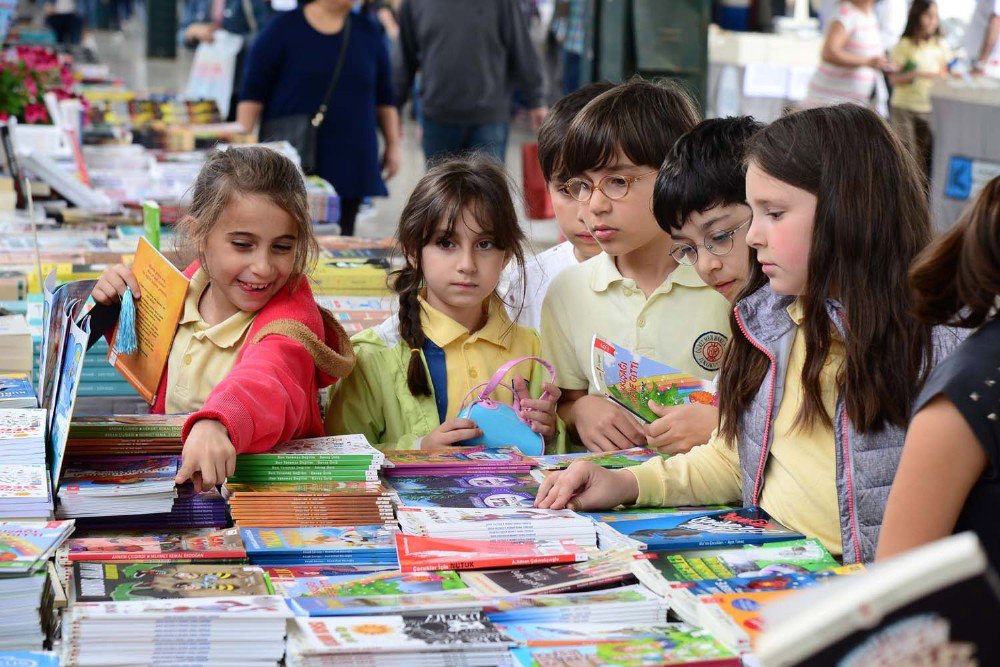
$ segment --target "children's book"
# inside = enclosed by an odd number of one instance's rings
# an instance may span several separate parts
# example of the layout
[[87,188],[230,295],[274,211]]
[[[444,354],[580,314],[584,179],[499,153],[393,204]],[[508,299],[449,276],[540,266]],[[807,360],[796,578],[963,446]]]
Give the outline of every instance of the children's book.
[[496,507],[532,507],[539,484],[528,474],[516,474],[486,473],[488,474],[434,476],[424,475],[392,478],[391,484],[399,498],[401,505],[412,507],[450,507],[454,508],[471,507],[487,508]]
[[265,565],[288,565],[334,563],[376,564],[383,563],[397,563],[393,537],[398,531],[382,525],[363,525],[359,526],[312,528],[250,528],[241,530],[249,559],[255,563]]
[[304,597],[350,597],[430,594],[469,590],[455,571],[444,570],[420,572],[403,572],[395,570],[306,577],[281,577],[281,570],[294,569],[299,570],[305,568],[268,568],[276,591],[289,598]]
[[75,460],[68,465],[60,491],[60,495],[101,496],[142,494],[173,490],[175,477],[180,464],[179,456],[120,456],[118,457],[91,457]]
[[497,625],[505,634],[522,646],[545,647],[570,646],[579,646],[612,642],[657,639],[675,631],[682,630],[698,631],[683,623],[669,623],[654,625],[639,625],[615,623],[554,623],[506,623]]
[[132,600],[218,597],[269,595],[273,593],[266,574],[259,567],[242,565],[207,564],[177,564],[76,562],[73,567],[73,580],[77,602],[121,601]]
[[183,426],[189,416],[185,414],[159,415],[148,415],[122,415],[74,417],[70,425],[69,436],[71,440],[97,439],[120,440],[139,440],[143,441],[160,440],[180,440]]
[[704,596],[699,599],[698,624],[728,647],[740,653],[751,652],[765,627],[762,611],[765,606],[784,596],[792,594],[790,590],[774,590]]
[[46,561],[73,530],[74,524],[73,520],[44,522],[40,521],[0,521],[0,576],[36,573],[43,568]]
[[[650,424],[659,417],[647,406],[650,400],[662,406],[674,406],[692,402],[710,404],[714,401],[713,391],[709,383],[652,359],[635,354],[625,348],[595,335],[592,348],[592,375],[596,386],[605,396],[627,409],[640,419]],[[724,340],[706,342],[702,353],[707,359],[717,360],[721,358]]]
[[297,614],[311,617],[352,616],[364,613],[400,613],[408,615],[422,613],[449,613],[483,609],[483,599],[470,590],[453,592],[420,594],[325,597],[312,597],[290,598],[289,604]]
[[667,606],[661,598],[639,584],[604,590],[568,593],[488,597],[484,611],[495,623],[503,624],[518,623],[614,623],[620,625],[661,624],[666,622]]
[[740,657],[719,643],[708,633],[692,629],[669,631],[660,637],[554,647],[521,647],[513,649],[511,653],[517,667],[540,667],[598,665],[609,667],[641,667],[654,666],[661,667],[677,665],[697,667],[739,667],[743,664]]
[[46,423],[46,411],[36,408],[0,408],[0,461],[15,453],[20,454],[25,450],[31,453],[41,452],[44,460],[44,442]]
[[381,464],[385,459],[385,455],[369,443],[364,435],[340,435],[294,440],[278,445],[265,453],[237,455],[237,467],[252,462],[274,466],[289,465],[294,466],[320,464],[343,464],[347,467],[368,467],[374,464]]
[[9,373],[0,375],[0,408],[14,409],[21,408],[38,408],[37,398],[31,383],[30,374],[26,373]]
[[396,513],[404,533],[432,537],[457,537],[470,539],[515,540],[573,539],[582,547],[596,547],[596,532],[592,522],[570,510],[545,510],[527,507],[478,509],[474,508],[421,508],[399,507]]
[[636,466],[650,459],[664,456],[653,450],[640,447],[611,452],[581,452],[536,456],[532,458],[542,470],[563,470],[576,461],[588,461],[602,467],[612,469]]
[[469,572],[463,572],[461,576],[468,585],[487,595],[532,595],[562,593],[585,590],[620,582],[632,580],[630,565],[632,557],[630,552],[603,552],[586,561],[554,566],[504,569]]
[[493,472],[498,473],[527,473],[535,465],[532,459],[523,455],[516,447],[504,447],[492,449],[474,447],[451,451],[442,451],[428,452],[408,450],[385,450],[386,461],[384,473],[388,476],[423,475],[485,474]]
[[587,553],[572,540],[517,542],[435,538],[396,534],[396,545],[400,569],[404,572],[416,572],[438,570],[461,570],[518,567],[522,566],[579,562],[587,559]]
[[132,355],[120,352],[117,325],[113,334],[108,360],[149,404],[154,403],[161,378],[164,372],[175,332],[182,314],[189,282],[187,278],[145,238],[141,237],[131,269],[140,287],[140,298],[135,300],[135,333],[138,349]]
[[8,518],[31,518],[48,519],[52,509],[48,475],[44,463],[22,464],[10,464],[0,463],[0,516]]
[[93,537],[75,538],[68,541],[69,561],[140,561],[165,562],[191,560],[225,560],[246,558],[246,552],[238,528],[219,529],[206,529],[158,534],[114,535],[103,537]]
[[[38,395],[40,408],[47,410],[49,430],[55,418],[57,396],[61,385],[66,359],[82,361],[87,338],[83,338],[79,351],[72,345],[80,339],[75,335],[68,340],[71,322],[79,324],[78,320],[97,280],[78,280],[56,287],[56,273],[53,268],[43,283],[42,339],[39,357],[39,372]],[[75,371],[78,378],[81,367],[72,365],[68,370]],[[67,358],[67,347],[72,348]]]
[[996,636],[1000,621],[1000,583],[974,533],[960,533],[870,565],[865,572],[850,577],[838,577],[829,584],[797,592],[764,607],[765,629],[755,648],[762,664],[834,666],[839,665],[1000,665],[1000,642]]
[[768,514],[757,506],[732,510],[726,510],[697,515],[661,516],[656,518],[614,522],[614,529],[628,537],[646,544],[651,551],[668,551],[748,544],[757,544],[802,538],[801,534],[791,530],[774,521]]
[[72,605],[67,619],[70,624],[96,620],[126,623],[125,628],[137,621],[152,621],[184,618],[193,620],[199,618],[232,617],[242,619],[287,619],[293,616],[282,598],[277,595],[243,597],[221,596],[206,598],[122,601],[118,602],[91,602]]
[[[78,325],[67,311],[66,316],[65,343],[61,350],[60,363],[54,401],[51,406],[51,423],[49,432],[48,459],[53,489],[58,488],[61,477],[67,443],[69,426],[75,406],[89,333],[89,319],[85,319]],[[73,311],[74,305],[69,304],[68,310]]]

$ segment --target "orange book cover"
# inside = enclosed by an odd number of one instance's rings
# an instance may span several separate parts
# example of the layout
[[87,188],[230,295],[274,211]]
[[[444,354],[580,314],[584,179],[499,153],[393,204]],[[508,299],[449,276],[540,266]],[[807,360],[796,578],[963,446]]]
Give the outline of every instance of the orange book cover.
[[149,404],[155,401],[155,394],[166,367],[174,335],[183,311],[189,280],[143,237],[139,242],[132,269],[140,288],[140,298],[135,301],[137,350],[134,354],[120,354],[117,349],[117,326],[113,337],[108,360]]

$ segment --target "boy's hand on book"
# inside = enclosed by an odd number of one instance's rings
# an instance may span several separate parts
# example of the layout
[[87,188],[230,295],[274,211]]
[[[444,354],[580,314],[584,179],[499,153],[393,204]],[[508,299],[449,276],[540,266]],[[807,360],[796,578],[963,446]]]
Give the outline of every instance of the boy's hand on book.
[[633,447],[646,445],[646,434],[630,413],[601,396],[589,395],[580,398],[573,404],[573,421],[580,441],[589,451],[611,451],[628,449]]
[[482,431],[473,420],[465,418],[456,418],[445,422],[422,439],[420,445],[420,450],[434,450],[449,449],[462,443],[462,442],[482,435]]
[[549,474],[540,487],[535,502],[535,506],[542,509],[561,509],[566,508],[576,511],[595,511],[609,509],[624,504],[633,504],[638,497],[638,482],[635,476],[626,470],[612,471],[587,461],[577,461],[570,465],[566,470]]
[[718,425],[719,412],[717,407],[698,403],[691,403],[674,406],[662,406],[651,400],[647,405],[660,418],[645,427],[647,446],[664,454],[680,454],[689,451],[694,447],[708,442],[712,433]]
[[203,419],[196,422],[189,433],[182,450],[182,466],[175,478],[175,483],[180,484],[191,478],[197,492],[207,491],[225,482],[226,478],[235,472],[236,451],[228,435],[228,431],[220,421],[209,419]]
[[130,288],[134,298],[138,299],[141,295],[138,282],[130,268],[123,264],[117,264],[106,269],[97,282],[92,293],[95,302],[102,305],[111,305],[119,303],[125,292],[126,286]]
[[513,387],[519,401],[522,418],[530,420],[532,430],[546,439],[555,437],[557,430],[557,424],[556,409],[558,401],[562,394],[560,389],[552,383],[546,383],[542,384],[543,394],[539,399],[532,399],[528,385],[524,378],[518,376],[513,379]]

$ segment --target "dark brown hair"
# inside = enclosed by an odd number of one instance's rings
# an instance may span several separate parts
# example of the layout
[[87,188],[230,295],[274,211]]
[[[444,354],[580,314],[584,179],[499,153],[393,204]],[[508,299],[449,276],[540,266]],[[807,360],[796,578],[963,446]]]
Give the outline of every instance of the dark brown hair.
[[1000,175],[987,183],[970,206],[963,213],[954,227],[940,236],[918,256],[910,271],[909,284],[913,294],[915,315],[923,322],[930,324],[951,324],[972,328],[998,316],[998,298],[1000,294]]
[[[911,405],[922,385],[931,351],[930,328],[913,323],[905,277],[912,260],[931,239],[926,195],[918,167],[895,135],[872,110],[856,105],[847,104],[798,112],[776,121],[749,140],[747,162],[780,181],[814,194],[817,198],[805,293],[799,297],[803,306],[806,356],[801,376],[805,397],[796,424],[832,423],[823,405],[819,377],[831,346],[832,324],[824,304],[834,298],[842,305],[846,358],[836,381],[853,427],[861,432],[878,431],[886,422],[902,427],[909,421]],[[768,374],[769,359],[743,335],[734,335],[725,353],[720,382],[720,433],[731,442],[736,440],[739,418],[747,409]],[[754,260],[741,300],[768,282]],[[735,314],[731,316],[732,331],[740,331]]]
[[578,176],[586,171],[600,169],[613,163],[620,152],[636,165],[659,168],[676,140],[695,126],[699,120],[695,105],[690,96],[677,84],[667,81],[652,82],[637,77],[598,96],[583,108],[570,125],[562,150],[562,171],[570,176]]
[[293,268],[287,284],[294,289],[299,277],[307,273],[318,255],[318,246],[312,227],[304,181],[300,170],[290,159],[274,150],[260,146],[240,146],[217,151],[210,156],[195,179],[188,213],[176,225],[179,238],[200,257],[205,242],[213,227],[234,196],[254,196],[264,198],[287,213],[295,222],[297,234]]
[[[905,27],[902,36],[910,39],[916,42],[922,39],[920,22],[923,15],[930,7],[938,4],[932,0],[913,0],[909,10]],[[941,37],[941,33],[940,20],[937,28],[931,37]]]
[[572,121],[589,102],[608,90],[614,88],[615,84],[607,81],[601,81],[588,84],[558,100],[551,108],[538,132],[538,155],[542,173],[547,182],[555,178],[568,181],[571,175],[564,172],[561,157],[561,149]]
[[[495,160],[475,154],[468,157],[447,159],[434,165],[417,183],[402,212],[397,232],[398,245],[405,259],[406,265],[394,273],[393,287],[399,296],[399,333],[411,350],[421,350],[426,340],[421,324],[421,308],[418,300],[423,280],[422,249],[437,240],[443,222],[446,236],[451,234],[458,224],[465,224],[465,215],[469,216],[490,235],[497,248],[512,255],[523,276],[525,235],[519,223],[512,198],[509,177]],[[411,393],[416,396],[431,396],[431,385],[420,354],[411,353],[406,382]]]

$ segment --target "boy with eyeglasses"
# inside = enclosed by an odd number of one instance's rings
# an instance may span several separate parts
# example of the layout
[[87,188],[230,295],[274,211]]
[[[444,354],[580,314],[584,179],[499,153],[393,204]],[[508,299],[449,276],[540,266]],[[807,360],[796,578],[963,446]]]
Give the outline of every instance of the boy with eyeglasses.
[[[661,419],[646,425],[600,394],[592,378],[591,350],[595,333],[634,352],[708,380],[718,369],[722,348],[729,335],[727,301],[705,284],[691,266],[680,265],[669,256],[672,240],[657,224],[652,212],[652,195],[656,172],[675,140],[698,123],[691,99],[677,87],[636,79],[602,94],[586,106],[574,120],[566,136],[561,157],[565,173],[573,175],[563,186],[579,204],[581,217],[604,251],[600,255],[563,271],[552,281],[544,302],[541,321],[542,355],[553,363],[562,393],[558,411],[575,440],[591,451],[610,451],[642,445],[674,453]],[[663,407],[651,408],[665,414]]]

